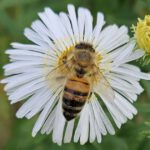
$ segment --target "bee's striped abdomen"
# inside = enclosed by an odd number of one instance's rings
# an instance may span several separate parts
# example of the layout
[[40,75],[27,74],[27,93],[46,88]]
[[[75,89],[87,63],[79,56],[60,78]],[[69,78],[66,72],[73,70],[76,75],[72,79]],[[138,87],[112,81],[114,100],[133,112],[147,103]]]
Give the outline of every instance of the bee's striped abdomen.
[[88,83],[85,79],[81,78],[74,77],[69,79],[68,80],[66,83],[64,90],[63,101],[62,105],[64,117],[65,117],[67,121],[71,120],[77,116],[81,111],[88,97],[89,93],[89,91],[90,87]]

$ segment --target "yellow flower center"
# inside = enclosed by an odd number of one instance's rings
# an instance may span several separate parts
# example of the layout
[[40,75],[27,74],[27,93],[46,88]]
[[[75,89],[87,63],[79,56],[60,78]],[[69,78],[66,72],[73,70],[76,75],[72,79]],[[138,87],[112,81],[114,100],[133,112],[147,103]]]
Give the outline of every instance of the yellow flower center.
[[137,41],[137,43],[139,47],[139,48],[143,49],[148,55],[150,52],[150,15],[146,15],[144,19],[145,20],[138,19],[138,21],[136,26],[133,26],[133,30],[134,28],[135,35],[134,35]]
[[63,59],[67,57],[70,52],[74,49],[74,46],[71,46],[71,47],[67,49],[60,53],[58,60],[58,64],[57,62],[58,66],[62,64],[63,63]]

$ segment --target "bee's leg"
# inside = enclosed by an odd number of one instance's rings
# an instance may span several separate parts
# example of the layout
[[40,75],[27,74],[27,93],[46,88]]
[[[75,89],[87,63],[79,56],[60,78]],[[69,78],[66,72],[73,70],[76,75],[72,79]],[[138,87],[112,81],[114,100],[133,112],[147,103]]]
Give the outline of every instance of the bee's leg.
[[63,64],[66,64],[67,62],[67,57],[65,55],[62,60]]
[[87,76],[90,77],[94,76],[98,74],[97,70],[96,72],[93,72],[87,73]]
[[57,81],[62,80],[66,78],[66,76],[59,76],[55,78],[57,79],[55,80],[59,80]]
[[94,92],[90,92],[87,100],[88,100],[89,103],[90,101],[90,99],[93,93]]
[[90,92],[88,99],[89,98],[90,99],[93,93],[94,92]]
[[64,56],[62,62],[66,68],[67,70],[71,71],[72,69],[72,62],[71,64],[72,59],[67,60],[67,56]]

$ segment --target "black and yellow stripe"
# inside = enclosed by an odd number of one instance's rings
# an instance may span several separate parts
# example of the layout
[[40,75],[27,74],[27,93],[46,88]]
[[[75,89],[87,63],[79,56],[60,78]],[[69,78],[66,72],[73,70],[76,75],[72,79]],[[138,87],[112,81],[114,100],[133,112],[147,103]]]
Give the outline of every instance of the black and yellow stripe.
[[81,111],[88,97],[89,93],[90,86],[89,86],[88,82],[84,79],[79,78],[75,77],[68,79],[67,83],[66,84],[64,89],[63,102],[62,106],[63,110],[63,114],[67,121],[69,121],[76,117]]

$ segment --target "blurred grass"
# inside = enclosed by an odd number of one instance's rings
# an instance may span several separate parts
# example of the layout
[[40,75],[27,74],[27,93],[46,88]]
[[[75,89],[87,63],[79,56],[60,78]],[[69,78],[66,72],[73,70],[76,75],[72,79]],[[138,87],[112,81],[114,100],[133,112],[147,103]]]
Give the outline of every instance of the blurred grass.
[[[117,128],[117,134],[113,136],[108,135],[104,137],[102,143],[100,144],[95,143],[91,144],[87,143],[85,146],[81,146],[78,144],[65,144],[61,147],[58,146],[52,143],[50,135],[42,135],[38,134],[34,139],[31,136],[32,127],[36,119],[36,117],[29,121],[25,119],[19,120],[15,118],[15,113],[17,109],[19,104],[11,106],[10,105],[5,94],[3,90],[3,86],[0,84],[0,149],[9,150],[49,150],[47,149],[56,150],[58,149],[71,150],[79,149],[84,150],[88,150],[90,149],[97,150],[150,150],[150,139],[146,137],[150,130],[150,127],[145,125],[145,120],[146,122],[150,121],[150,82],[146,81],[141,81],[142,84],[145,90],[145,92],[140,96],[138,101],[135,105],[139,112],[137,116],[131,121],[126,124],[119,130]],[[0,79],[3,78],[3,73],[2,66],[8,62],[7,56],[4,53],[7,48],[10,48],[10,43],[16,41],[21,42],[25,42],[27,41],[22,34],[25,27],[29,27],[32,21],[38,18],[37,14],[39,11],[43,11],[44,7],[48,6],[57,12],[66,11],[67,4],[70,3],[74,4],[76,7],[83,6],[89,8],[95,18],[98,11],[104,12],[107,23],[110,24],[116,23],[120,25],[123,24],[127,25],[129,27],[137,21],[137,17],[144,17],[145,14],[150,14],[150,0],[0,0]],[[141,66],[143,71],[150,71],[150,65],[143,67],[137,62],[133,62],[137,65]]]

